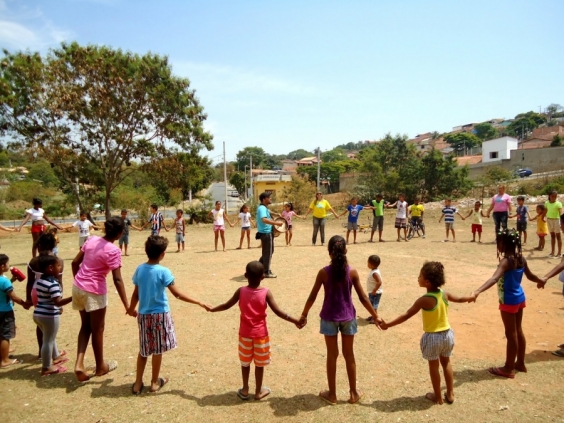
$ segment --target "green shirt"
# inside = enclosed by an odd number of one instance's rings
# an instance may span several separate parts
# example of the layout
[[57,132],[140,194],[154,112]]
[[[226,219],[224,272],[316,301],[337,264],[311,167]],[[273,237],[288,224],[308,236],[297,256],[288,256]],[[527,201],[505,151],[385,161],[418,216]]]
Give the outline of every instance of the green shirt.
[[553,203],[549,202],[551,201],[546,201],[545,204],[547,211],[546,217],[552,219],[559,219],[560,217],[560,209],[562,208],[562,204],[560,201],[556,201]]
[[372,203],[375,208],[374,212],[375,216],[379,217],[380,216],[384,216],[384,199],[383,199],[379,202],[375,201],[377,200],[372,200]]

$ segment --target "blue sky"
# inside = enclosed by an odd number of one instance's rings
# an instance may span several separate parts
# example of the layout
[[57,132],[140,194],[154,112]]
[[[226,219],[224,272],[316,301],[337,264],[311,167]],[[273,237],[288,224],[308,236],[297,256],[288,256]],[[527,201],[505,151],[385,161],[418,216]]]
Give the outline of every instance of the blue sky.
[[229,161],[245,146],[259,146],[273,154],[281,154],[300,148],[312,150],[318,146],[325,150],[345,142],[380,138],[387,132],[413,135],[429,131],[447,131],[456,125],[499,117],[511,118],[519,112],[543,108],[552,103],[564,104],[564,57],[562,53],[562,21],[564,2],[560,0],[455,1],[451,0],[343,1],[266,1],[26,0],[0,0],[0,46],[10,50],[25,49],[46,51],[64,41],[75,40],[82,44],[103,44],[143,54],[150,51],[169,56],[175,74],[189,78],[208,114],[207,128],[214,134],[216,149],[208,154],[216,161],[225,140]]

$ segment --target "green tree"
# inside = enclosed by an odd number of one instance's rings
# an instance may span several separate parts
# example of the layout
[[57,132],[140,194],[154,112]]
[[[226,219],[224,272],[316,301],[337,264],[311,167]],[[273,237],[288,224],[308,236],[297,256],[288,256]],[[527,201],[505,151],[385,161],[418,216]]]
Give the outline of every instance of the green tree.
[[243,170],[245,165],[250,166],[250,157],[252,157],[252,162],[253,168],[261,168],[265,162],[267,154],[262,147],[246,147],[239,151],[236,156],[236,168]]
[[512,173],[498,166],[490,166],[486,170],[482,179],[485,184],[488,185],[496,184],[512,179],[513,176]]
[[245,173],[241,172],[233,172],[230,177],[229,179],[229,183],[235,187],[239,193],[240,195],[244,195],[246,197],[247,190],[250,186],[249,182],[246,181]]
[[48,162],[44,161],[39,161],[34,163],[29,166],[29,172],[26,178],[36,181],[41,181],[45,187],[57,187],[60,185],[60,181],[56,174],[54,170]]
[[314,153],[303,149],[297,149],[287,154],[286,158],[290,160],[300,160],[306,157],[311,157],[315,155]]
[[550,145],[552,147],[562,146],[563,145],[564,137],[563,137],[558,134],[554,135],[554,136]]
[[518,114],[515,118],[513,122],[507,127],[507,133],[513,136],[521,138],[526,138],[528,133],[542,124],[546,123],[547,119],[544,115],[532,111],[528,111],[530,112]]
[[481,140],[475,135],[471,133],[467,132],[459,132],[445,135],[444,139],[454,150],[458,154],[466,154],[467,151],[474,147],[481,145]]
[[339,148],[335,148],[333,149],[328,151],[321,154],[321,158],[322,162],[326,163],[333,162],[337,162],[345,160],[349,159],[348,158],[343,149]]
[[106,217],[110,215],[110,201],[112,193],[132,171],[131,164],[135,160],[143,164],[170,155],[172,144],[184,149],[197,145],[212,149],[212,136],[202,128],[206,116],[188,80],[174,76],[167,58],[150,53],[142,56],[102,46],[82,46],[72,42],[52,51],[43,60],[38,53],[11,53],[4,51],[0,71],[0,113],[2,126],[29,149],[36,149],[49,161],[59,168],[63,179],[72,185],[77,177],[88,179],[104,194]]
[[472,185],[468,178],[469,170],[467,166],[459,168],[455,157],[451,156],[444,158],[442,153],[437,150],[433,149],[421,158],[421,168],[422,184],[421,195],[425,201],[435,201],[447,196],[459,196],[463,195],[470,189]]
[[290,184],[284,187],[281,200],[285,202],[292,202],[294,206],[294,209],[297,214],[305,214],[307,211],[312,200],[314,199],[316,190],[316,184],[306,175],[292,175],[292,180]]
[[480,123],[475,126],[474,129],[475,130],[475,134],[480,140],[484,141],[493,139],[497,137],[498,133],[496,129],[488,122],[483,122],[485,123]]

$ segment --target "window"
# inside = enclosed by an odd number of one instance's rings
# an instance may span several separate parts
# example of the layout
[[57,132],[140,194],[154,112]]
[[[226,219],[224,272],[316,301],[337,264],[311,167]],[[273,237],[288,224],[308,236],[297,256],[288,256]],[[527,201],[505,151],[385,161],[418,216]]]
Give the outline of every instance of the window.
[[497,159],[498,157],[498,152],[490,152],[489,158],[492,159]]

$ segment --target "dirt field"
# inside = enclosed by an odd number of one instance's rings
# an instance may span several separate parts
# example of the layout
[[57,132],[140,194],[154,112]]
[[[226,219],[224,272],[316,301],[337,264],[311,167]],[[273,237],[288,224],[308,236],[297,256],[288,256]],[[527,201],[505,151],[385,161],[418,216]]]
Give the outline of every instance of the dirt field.
[[[564,302],[561,283],[554,277],[542,291],[528,281],[523,282],[527,296],[524,325],[527,341],[528,374],[519,373],[513,381],[494,377],[485,370],[492,365],[503,365],[505,349],[503,326],[498,311],[495,287],[480,296],[477,304],[450,304],[449,319],[456,336],[454,362],[456,403],[437,407],[423,397],[432,390],[426,361],[422,359],[418,343],[423,331],[420,315],[384,333],[360,319],[355,344],[359,387],[365,394],[358,405],[347,405],[348,389],[344,361],[340,357],[337,381],[339,404],[332,408],[317,397],[318,391],[326,389],[325,348],[317,317],[322,303],[321,294],[310,314],[309,325],[300,331],[269,312],[268,322],[272,346],[272,364],[266,368],[264,384],[272,389],[272,394],[262,401],[243,402],[235,395],[242,382],[237,354],[238,308],[213,314],[169,297],[180,347],[164,355],[162,375],[171,379],[159,394],[130,395],[138,349],[136,320],[125,315],[117,294],[111,289],[105,336],[105,357],[119,361],[118,370],[80,385],[72,374],[80,316],[67,305],[61,321],[57,344],[71,356],[68,373],[41,378],[31,312],[16,306],[17,332],[15,356],[25,363],[0,371],[1,422],[71,422],[202,421],[214,422],[251,421],[394,421],[522,422],[531,421],[564,421],[564,360],[550,354],[564,339]],[[456,221],[458,243],[443,243],[444,229],[432,215],[427,218],[428,238],[396,243],[391,212],[386,218],[385,243],[367,244],[369,234],[358,234],[358,244],[349,246],[348,257],[351,265],[359,270],[364,285],[367,256],[379,253],[384,286],[380,315],[389,320],[407,309],[424,291],[417,286],[417,275],[424,260],[439,260],[447,267],[447,289],[465,295],[479,286],[493,273],[497,263],[491,219],[484,222],[484,244],[470,243],[470,222]],[[226,230],[228,252],[213,252],[212,227],[187,227],[187,250],[177,255],[173,232],[164,233],[172,243],[163,263],[177,276],[177,284],[189,294],[213,304],[224,302],[244,282],[244,264],[261,256],[259,248],[237,251],[239,229]],[[299,317],[318,270],[328,262],[327,248],[311,247],[311,221],[296,221],[293,246],[285,248],[283,238],[277,238],[272,268],[279,278],[264,281],[283,310]],[[2,233],[2,252],[10,256],[12,265],[24,269],[30,257],[31,235]],[[132,291],[131,277],[137,265],[146,260],[142,245],[149,233],[132,231],[130,257],[124,257],[122,270],[129,296]],[[525,253],[533,272],[543,275],[559,261],[547,258],[548,251],[532,252],[537,241],[533,229]],[[64,277],[67,295],[72,283],[70,263],[77,250],[77,234],[61,234],[60,252],[68,267]],[[327,235],[345,234],[340,221],[329,221]],[[368,316],[359,301],[355,299],[358,317]],[[24,295],[24,284],[16,283],[17,294]],[[93,364],[92,350],[88,351],[86,364]]]

